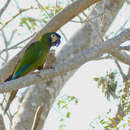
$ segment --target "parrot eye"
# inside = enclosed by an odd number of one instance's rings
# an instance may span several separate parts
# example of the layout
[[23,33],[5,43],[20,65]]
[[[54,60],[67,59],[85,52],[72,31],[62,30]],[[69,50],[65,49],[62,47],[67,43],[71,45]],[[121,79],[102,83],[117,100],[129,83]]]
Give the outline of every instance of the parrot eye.
[[57,36],[54,34],[51,35],[52,39],[53,38]]

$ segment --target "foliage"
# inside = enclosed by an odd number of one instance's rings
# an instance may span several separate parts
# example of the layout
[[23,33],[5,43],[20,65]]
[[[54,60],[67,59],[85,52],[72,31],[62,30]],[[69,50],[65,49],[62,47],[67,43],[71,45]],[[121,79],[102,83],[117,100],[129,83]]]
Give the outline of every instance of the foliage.
[[59,119],[60,123],[59,128],[61,130],[63,130],[66,125],[65,123],[68,118],[69,120],[71,116],[71,112],[68,110],[72,109],[70,108],[73,103],[76,104],[78,104],[78,99],[76,97],[68,95],[65,95],[63,96],[57,99],[59,100],[56,101],[57,109],[59,112],[59,113],[63,113],[61,115],[60,121]]
[[[117,111],[116,115],[112,116],[111,113],[111,109],[108,110],[110,111],[102,115],[99,115],[97,120],[96,122],[97,124],[101,124],[104,128],[110,128],[117,129],[117,127],[124,128],[128,127],[129,125],[129,117],[126,115],[129,113],[130,107],[130,98],[129,100],[130,96],[129,86],[130,84],[126,82],[128,81],[126,81],[124,84],[124,88],[120,89],[120,92],[117,97],[116,90],[118,85],[119,87],[117,80],[116,81],[117,73],[115,72],[107,72],[105,76],[99,77],[95,77],[94,80],[95,81],[98,83],[98,88],[101,88],[103,93],[104,93],[108,100],[109,98],[110,100],[110,96],[112,96],[115,100],[115,98],[117,99],[118,97],[120,104],[118,106],[121,112],[125,114],[123,114],[124,116],[122,117]],[[115,119],[119,121],[120,122],[122,123],[117,124],[115,121]],[[92,124],[94,124],[93,121],[92,123],[91,126],[93,126]],[[122,82],[121,84],[123,84]]]
[[107,72],[105,76],[103,77],[95,77],[94,80],[95,81],[98,83],[98,88],[101,88],[103,93],[104,93],[107,99],[110,100],[110,96],[114,97],[112,98],[117,98],[116,92],[117,84],[118,86],[116,79],[115,81],[116,76],[116,72]]
[[[125,89],[126,90],[121,92],[121,95],[120,96],[121,107],[123,108],[124,111],[130,111],[130,84],[127,84],[127,83],[125,85],[126,86],[126,89]],[[125,92],[126,91],[126,92]]]
[[37,21],[38,23],[38,20],[31,17],[22,17],[20,21],[20,26],[24,26],[25,25],[28,29],[28,30],[32,31],[30,30],[35,30],[38,25]]
[[41,15],[40,19],[35,18],[27,16],[23,16],[20,20],[20,26],[27,27],[27,29],[31,31],[31,32],[38,28],[41,23],[47,24],[51,17],[56,16],[54,15],[63,9],[60,5],[54,6],[50,7],[52,6],[47,6],[41,7],[41,4],[40,6],[40,11]]

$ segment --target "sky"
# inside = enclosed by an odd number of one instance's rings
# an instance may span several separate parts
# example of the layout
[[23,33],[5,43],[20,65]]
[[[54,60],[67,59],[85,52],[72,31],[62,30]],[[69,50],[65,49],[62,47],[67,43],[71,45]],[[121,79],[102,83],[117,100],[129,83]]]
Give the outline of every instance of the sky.
[[[106,99],[102,93],[100,89],[97,89],[97,85],[93,80],[93,78],[97,76],[101,76],[105,75],[107,71],[112,70],[117,70],[117,68],[115,64],[112,60],[103,60],[102,62],[100,61],[92,61],[83,65],[74,75],[74,76],[70,78],[68,82],[64,85],[64,87],[57,98],[58,98],[64,95],[69,95],[74,96],[79,99],[79,103],[75,105],[71,104],[68,109],[71,113],[70,119],[65,120],[66,127],[64,127],[64,130],[91,130],[89,124],[99,116],[97,115],[103,115],[110,110],[108,109],[112,107],[112,113],[116,112],[117,105],[117,101],[112,100],[111,102],[107,100]],[[64,113],[57,111],[56,107],[56,103],[55,102],[47,118],[45,125],[44,130],[58,130],[59,126],[59,119],[63,116],[64,118]],[[120,27],[130,16],[130,6],[128,6],[124,5],[123,9],[121,11],[116,20],[111,27],[111,28],[107,34],[115,33]],[[69,23],[63,26],[62,29],[65,33],[68,39],[70,39],[73,34],[81,27],[81,24],[80,24],[69,22]],[[3,17],[5,20],[15,14],[17,8],[13,8],[11,7],[15,5],[13,4],[9,6],[10,13],[7,15],[9,16],[5,15]],[[21,0],[20,3],[20,7],[22,7],[27,8],[32,0]],[[24,36],[18,35],[17,34],[17,39],[15,39],[15,44],[22,40],[24,38],[22,37],[27,37],[28,33],[25,33]],[[96,130],[103,130],[103,129],[100,125],[96,125]],[[125,73],[128,69],[123,63],[122,65]],[[32,13],[34,17],[38,17],[38,13],[34,13],[33,11],[29,13]],[[48,0],[52,5],[56,3],[55,2],[50,0]],[[15,50],[11,51],[12,56],[16,54],[17,53],[13,51]],[[10,30],[5,30],[10,37]],[[130,27],[130,22],[125,26],[126,27]],[[16,19],[15,22],[18,23],[18,19]],[[44,4],[47,4],[46,1],[44,1]],[[24,30],[21,29],[21,34]],[[66,43],[63,43],[61,47],[62,49],[62,46]],[[33,5],[33,2],[30,4]],[[8,26],[11,28],[11,25]]]

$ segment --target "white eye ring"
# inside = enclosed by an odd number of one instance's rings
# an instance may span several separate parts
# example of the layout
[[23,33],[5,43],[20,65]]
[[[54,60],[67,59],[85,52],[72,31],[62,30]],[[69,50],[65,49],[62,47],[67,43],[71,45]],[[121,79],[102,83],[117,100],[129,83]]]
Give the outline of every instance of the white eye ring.
[[57,36],[54,34],[52,34],[51,37],[54,38]]

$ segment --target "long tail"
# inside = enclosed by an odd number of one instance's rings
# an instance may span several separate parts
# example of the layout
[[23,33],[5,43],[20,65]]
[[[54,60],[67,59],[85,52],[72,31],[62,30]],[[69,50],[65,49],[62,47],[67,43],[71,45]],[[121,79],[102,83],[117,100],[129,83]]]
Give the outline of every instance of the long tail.
[[6,114],[6,113],[9,108],[11,103],[15,97],[17,93],[18,90],[14,90],[10,92],[10,94],[6,107],[4,111],[4,114]]
[[[17,93],[18,90],[14,90],[10,92],[10,94],[6,107],[4,111],[4,114],[6,114],[6,112],[7,112],[9,108],[11,103],[15,97]],[[9,76],[4,82],[6,82],[12,80],[12,78],[13,74]]]

